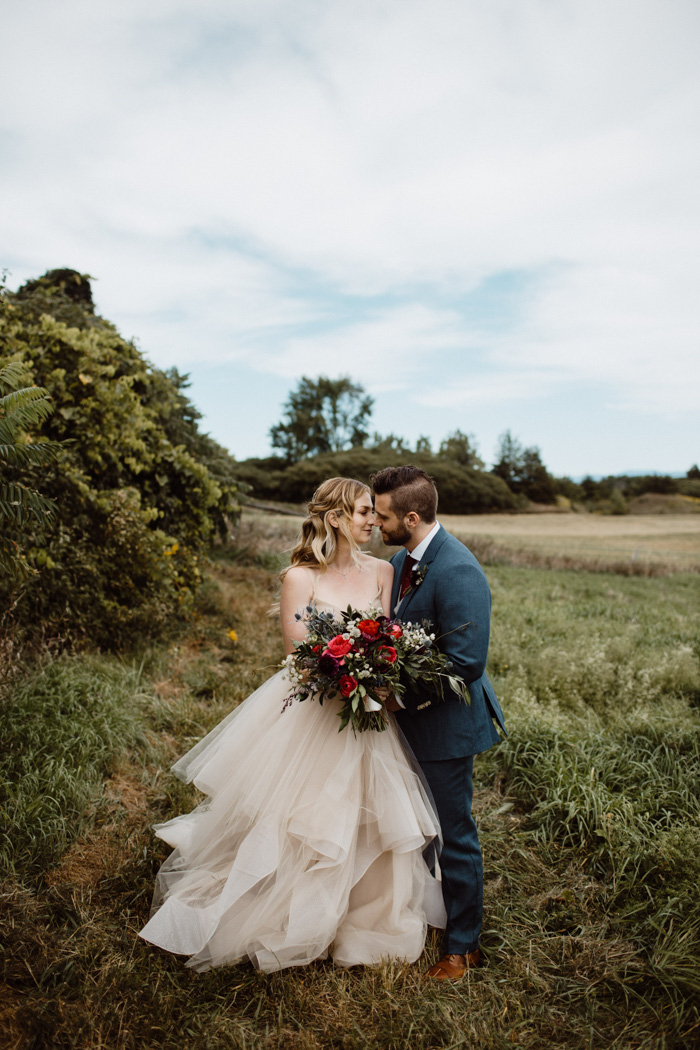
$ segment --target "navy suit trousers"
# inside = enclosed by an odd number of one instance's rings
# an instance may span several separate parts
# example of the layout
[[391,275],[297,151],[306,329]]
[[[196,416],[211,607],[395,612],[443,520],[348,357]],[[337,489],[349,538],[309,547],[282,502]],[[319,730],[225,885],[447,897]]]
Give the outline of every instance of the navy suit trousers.
[[443,894],[447,915],[447,928],[444,944],[445,954],[464,954],[478,949],[483,915],[483,865],[476,824],[471,813],[473,787],[472,782],[473,756],[459,758],[434,761],[421,761],[420,765],[432,793],[443,833],[443,843],[440,861]]

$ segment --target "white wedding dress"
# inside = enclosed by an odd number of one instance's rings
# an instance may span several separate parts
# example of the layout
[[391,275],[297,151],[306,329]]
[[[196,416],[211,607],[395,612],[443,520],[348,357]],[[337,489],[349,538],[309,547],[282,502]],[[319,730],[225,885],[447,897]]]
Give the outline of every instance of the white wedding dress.
[[168,951],[190,956],[187,965],[198,970],[248,960],[266,973],[332,956],[337,965],[373,964],[386,957],[415,961],[423,950],[427,924],[444,928],[445,918],[440,882],[429,873],[422,850],[439,834],[437,818],[414,760],[408,758],[393,718],[385,731],[354,734],[349,727],[339,733],[338,705],[307,700],[282,707],[292,687],[280,671],[253,693],[172,768],[181,779],[193,783],[209,797],[193,811],[156,826],[156,834],[175,848],[157,875],[152,914],[140,937]]

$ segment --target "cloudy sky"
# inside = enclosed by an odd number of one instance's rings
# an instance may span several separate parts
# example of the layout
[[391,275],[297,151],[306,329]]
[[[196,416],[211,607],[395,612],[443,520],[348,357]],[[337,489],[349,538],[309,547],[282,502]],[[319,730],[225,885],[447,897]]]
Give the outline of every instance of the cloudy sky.
[[239,458],[269,453],[268,433],[300,375],[350,375],[375,397],[372,429],[439,441],[456,427],[474,434],[483,458],[491,462],[499,434],[508,427],[525,445],[539,445],[544,461],[555,474],[612,473],[635,469],[684,471],[699,458],[700,261],[700,5],[694,0],[55,0],[27,0],[3,10],[0,61],[3,105],[0,114],[0,266],[8,268],[10,288],[53,267],[69,266],[94,276],[97,307],[157,365],[187,371],[207,429]]

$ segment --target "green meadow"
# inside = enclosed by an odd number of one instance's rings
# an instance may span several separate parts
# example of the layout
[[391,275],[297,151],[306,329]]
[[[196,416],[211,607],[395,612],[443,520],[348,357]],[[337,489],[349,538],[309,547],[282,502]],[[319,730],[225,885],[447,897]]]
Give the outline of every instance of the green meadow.
[[580,538],[578,562],[565,570],[523,562],[522,551],[548,553],[526,533],[489,537],[496,550],[481,550],[494,598],[489,670],[505,710],[510,736],[477,762],[477,798],[486,877],[484,948],[489,964],[454,986],[427,984],[421,971],[437,957],[440,943],[431,932],[422,963],[337,971],[328,961],[266,977],[244,965],[199,975],[136,937],[148,914],[155,873],[168,852],[149,826],[197,803],[197,793],[168,773],[170,763],[274,671],[283,653],[275,622],[266,615],[277,589],[278,554],[296,531],[296,519],[245,514],[235,548],[212,559],[190,628],[134,659],[66,654],[6,681],[0,758],[3,982],[0,997],[0,1044],[8,1050],[166,1048],[457,1048],[689,1048],[700,1043],[700,574],[676,556],[679,547],[656,545],[662,572],[605,571],[598,556],[587,561],[585,536]]

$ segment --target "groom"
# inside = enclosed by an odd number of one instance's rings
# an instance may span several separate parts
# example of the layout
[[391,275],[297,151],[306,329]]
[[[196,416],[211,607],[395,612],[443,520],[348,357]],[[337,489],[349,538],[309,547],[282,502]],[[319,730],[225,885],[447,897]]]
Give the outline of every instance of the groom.
[[431,620],[440,650],[452,660],[454,673],[466,681],[472,701],[469,705],[448,689],[443,700],[427,688],[405,693],[400,704],[392,699],[386,706],[398,712],[398,721],[422,769],[432,793],[442,829],[443,845],[440,860],[443,894],[447,917],[443,958],[426,973],[437,980],[456,980],[481,963],[479,944],[483,903],[483,866],[476,825],[471,813],[473,757],[494,745],[500,739],[493,720],[505,731],[502,711],[485,671],[490,629],[490,591],[485,576],[472,553],[436,521],[437,491],[431,476],[415,466],[387,467],[371,477],[375,501],[375,516],[385,544],[405,546],[391,559],[395,570],[391,613],[406,621]]

